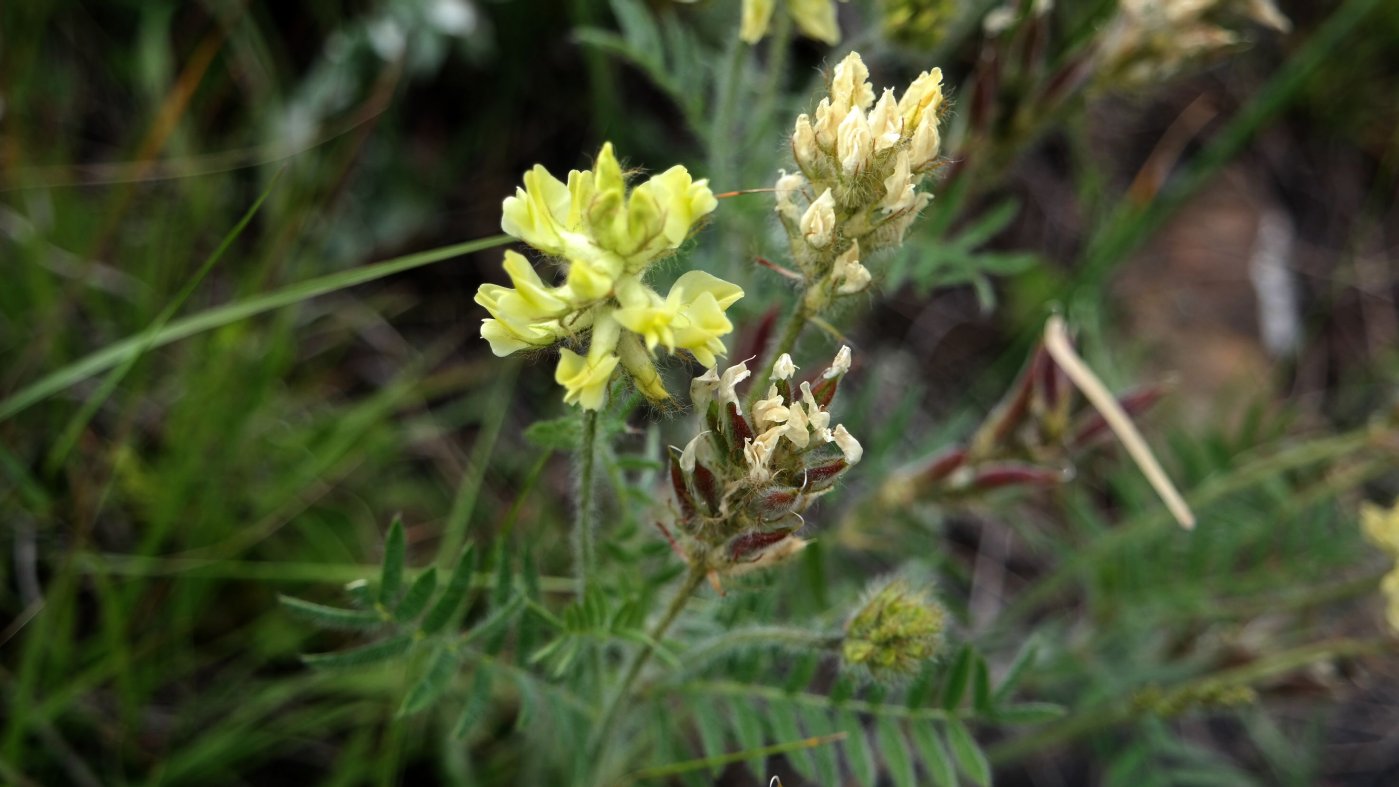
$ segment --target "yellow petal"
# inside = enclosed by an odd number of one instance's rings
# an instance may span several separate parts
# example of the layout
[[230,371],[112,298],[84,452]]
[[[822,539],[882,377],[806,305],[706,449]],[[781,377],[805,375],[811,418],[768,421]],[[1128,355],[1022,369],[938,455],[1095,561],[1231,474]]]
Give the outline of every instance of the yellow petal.
[[904,93],[898,103],[899,113],[903,116],[905,133],[913,133],[926,118],[934,123],[942,101],[942,73],[940,67],[921,73]]
[[774,0],[742,0],[740,39],[745,43],[754,44],[763,38],[767,33],[774,6]]
[[599,358],[585,358],[565,348],[560,351],[560,359],[555,375],[556,382],[565,388],[564,401],[569,404],[578,404],[585,409],[598,410],[603,406],[611,376],[620,359],[614,354],[608,353]]
[[788,0],[788,9],[799,30],[808,37],[833,45],[839,42],[840,36],[836,15],[834,0]]
[[667,300],[675,300],[681,303],[690,303],[703,293],[711,294],[721,309],[726,309],[745,295],[741,287],[714,276],[704,271],[694,270],[681,275],[673,285]]

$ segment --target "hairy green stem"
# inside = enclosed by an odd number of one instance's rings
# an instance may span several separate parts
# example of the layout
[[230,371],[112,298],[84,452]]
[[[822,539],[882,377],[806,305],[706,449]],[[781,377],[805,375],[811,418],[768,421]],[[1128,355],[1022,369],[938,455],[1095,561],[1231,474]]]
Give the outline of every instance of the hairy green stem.
[[687,651],[684,661],[687,666],[698,666],[712,659],[740,649],[755,647],[785,648],[792,651],[829,650],[837,647],[843,638],[839,632],[807,629],[793,626],[777,626],[763,625],[734,630],[697,644]]
[[803,290],[787,320],[776,344],[759,359],[763,373],[755,376],[748,393],[747,404],[751,407],[765,390],[764,382],[771,377],[776,361],[782,354],[791,352],[810,318],[806,300],[806,290]]
[[576,501],[576,515],[574,531],[574,545],[576,552],[576,573],[579,598],[583,598],[595,571],[596,559],[594,524],[594,508],[597,418],[597,411],[584,409],[582,431],[577,459],[578,463]]
[[693,566],[665,612],[648,633],[648,642],[634,655],[617,687],[609,699],[600,717],[589,748],[594,754],[594,763],[599,760],[599,755],[615,722],[622,703],[629,695],[633,685],[652,654],[655,647],[681,613],[705,578],[704,570]]

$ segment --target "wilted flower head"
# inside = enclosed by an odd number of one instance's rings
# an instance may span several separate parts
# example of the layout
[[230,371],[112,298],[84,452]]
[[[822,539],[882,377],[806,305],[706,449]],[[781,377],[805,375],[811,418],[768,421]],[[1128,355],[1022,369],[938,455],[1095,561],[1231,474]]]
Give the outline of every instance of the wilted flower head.
[[596,410],[605,402],[607,388],[618,366],[629,374],[640,391],[653,401],[669,398],[653,363],[658,346],[673,353],[684,349],[707,366],[725,351],[722,340],[733,328],[724,311],[743,295],[741,288],[699,270],[682,274],[664,298],[643,282],[644,273],[656,261],[674,252],[717,203],[705,180],[694,180],[685,168],[678,165],[630,189],[609,142],[602,149],[592,170],[570,172],[566,185],[538,165],[524,175],[524,187],[503,202],[502,230],[559,261],[566,271],[562,285],[547,285],[526,258],[510,250],[505,253],[505,268],[514,287],[483,283],[474,299],[492,315],[482,324],[482,334],[497,356],[589,338],[586,355],[562,347],[555,379],[565,390],[565,402]]
[[1221,52],[1244,41],[1235,28],[1240,21],[1249,21],[1284,33],[1291,25],[1270,0],[1121,0],[1116,15],[1104,34],[1097,51],[1098,71],[1105,82],[1129,86],[1150,84],[1173,75],[1191,62]]
[[936,655],[943,642],[946,619],[945,610],[923,589],[916,587],[907,578],[898,577],[877,582],[869,588],[847,623],[841,648],[842,666],[879,682],[896,682],[913,676],[926,661]]
[[831,490],[842,475],[862,458],[863,448],[842,424],[832,426],[829,406],[850,366],[849,348],[842,348],[832,365],[814,380],[792,385],[797,368],[786,353],[776,360],[766,393],[744,414],[737,385],[752,375],[744,362],[721,373],[714,367],[693,381],[690,396],[708,428],[685,446],[672,452],[671,479],[680,507],[679,530],[690,542],[687,558],[719,576],[769,564],[794,553],[806,544],[794,535],[803,523],[800,515],[817,498]]
[[808,37],[834,46],[840,39],[835,0],[742,0],[740,37],[745,43],[754,44],[767,35],[776,4],[783,5],[800,32]]
[[899,95],[887,88],[877,97],[860,54],[853,52],[835,67],[827,96],[821,99],[813,115],[798,116],[790,143],[799,173],[781,173],[776,186],[776,210],[787,233],[792,257],[808,281],[809,306],[817,309],[834,296],[858,293],[869,285],[871,277],[861,257],[900,245],[910,224],[933,197],[917,189],[937,164],[941,141],[938,125],[943,103],[940,69],[925,71]]

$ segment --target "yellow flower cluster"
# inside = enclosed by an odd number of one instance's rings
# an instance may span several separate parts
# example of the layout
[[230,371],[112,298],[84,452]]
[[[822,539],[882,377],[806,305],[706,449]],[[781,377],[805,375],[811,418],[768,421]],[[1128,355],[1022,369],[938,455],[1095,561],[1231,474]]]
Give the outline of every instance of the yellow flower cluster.
[[717,203],[705,180],[694,180],[686,169],[678,165],[630,189],[610,143],[603,146],[591,171],[572,171],[564,184],[539,165],[524,175],[524,186],[503,202],[502,230],[561,262],[566,270],[562,285],[548,286],[524,256],[508,250],[503,263],[513,287],[483,283],[474,299],[492,315],[483,321],[481,333],[497,356],[551,346],[560,341],[590,336],[586,355],[562,347],[555,379],[565,390],[565,402],[596,410],[602,408],[610,380],[619,365],[629,374],[641,392],[653,401],[669,398],[654,365],[654,352],[659,345],[671,352],[686,350],[707,367],[725,350],[721,337],[733,329],[724,311],[743,295],[741,288],[698,270],[683,274],[664,298],[642,282],[643,274],[655,262],[675,251]]
[[777,3],[781,2],[801,33],[813,39],[832,45],[836,44],[840,39],[835,0],[742,0],[740,38],[746,43],[755,44],[766,35]]
[[887,87],[877,101],[867,68],[857,52],[850,53],[834,70],[828,96],[820,101],[813,115],[798,116],[790,143],[799,173],[782,172],[775,186],[776,210],[786,231],[793,258],[811,285],[809,295],[823,302],[834,295],[850,295],[866,288],[872,277],[861,261],[862,257],[901,244],[906,230],[932,197],[916,190],[936,165],[941,145],[939,117],[943,102],[940,68],[923,72],[899,97]]
[[1395,632],[1399,632],[1399,499],[1395,503],[1388,510],[1369,503],[1362,505],[1361,512],[1362,528],[1367,538],[1396,561],[1396,565],[1382,580],[1381,589],[1387,600],[1387,622]]

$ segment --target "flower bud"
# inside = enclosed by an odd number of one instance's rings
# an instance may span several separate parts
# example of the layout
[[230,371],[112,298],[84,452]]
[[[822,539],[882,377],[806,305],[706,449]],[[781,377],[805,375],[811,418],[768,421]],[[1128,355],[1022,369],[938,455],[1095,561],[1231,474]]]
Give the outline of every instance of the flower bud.
[[932,164],[936,159],[940,151],[940,134],[936,123],[926,123],[919,126],[913,135],[908,151],[911,168],[920,171]]
[[942,645],[946,623],[946,611],[926,591],[914,588],[907,579],[895,578],[873,586],[866,593],[862,602],[847,623],[841,648],[842,666],[880,682],[896,682],[915,675],[924,662],[932,658]]
[[935,124],[942,100],[942,73],[940,68],[935,68],[919,75],[899,100],[898,109],[904,120],[904,128],[906,132],[919,128],[925,122]]
[[874,102],[873,88],[868,81],[869,71],[858,52],[852,51],[836,66],[833,73],[830,94],[832,106],[843,116],[851,107],[866,111]]
[[837,156],[846,175],[854,175],[864,169],[873,149],[873,142],[869,124],[862,111],[857,107],[852,107],[840,124],[837,131]]
[[828,187],[808,208],[801,220],[801,231],[808,244],[815,248],[824,248],[831,243],[836,221],[834,210],[835,202],[831,191]]
[[875,151],[880,151],[896,145],[902,138],[903,121],[897,107],[893,89],[886,88],[868,119]]
[[653,402],[666,402],[670,397],[655,367],[654,361],[635,334],[628,333],[619,342],[617,350],[621,365],[631,377],[639,392]]
[[896,157],[893,170],[884,181],[885,195],[879,204],[886,213],[897,213],[913,206],[916,201],[916,194],[910,168],[910,155],[908,151],[900,151]]
[[836,292],[843,295],[847,295],[857,293],[867,288],[871,280],[871,274],[864,266],[860,264],[858,243],[853,241],[849,249],[836,258],[831,275],[832,281],[836,283]]
[[804,171],[810,171],[815,165],[820,152],[817,142],[816,132],[810,119],[806,114],[798,115],[791,142],[794,158],[800,168]]
[[836,141],[839,122],[843,119],[843,113],[838,113],[833,107],[830,98],[823,98],[817,105],[811,125],[814,131],[816,142],[820,149],[829,150],[834,148]]
[[830,367],[824,371],[822,375],[824,379],[830,379],[842,376],[850,370],[852,362],[852,353],[848,345],[843,345],[834,358]]

